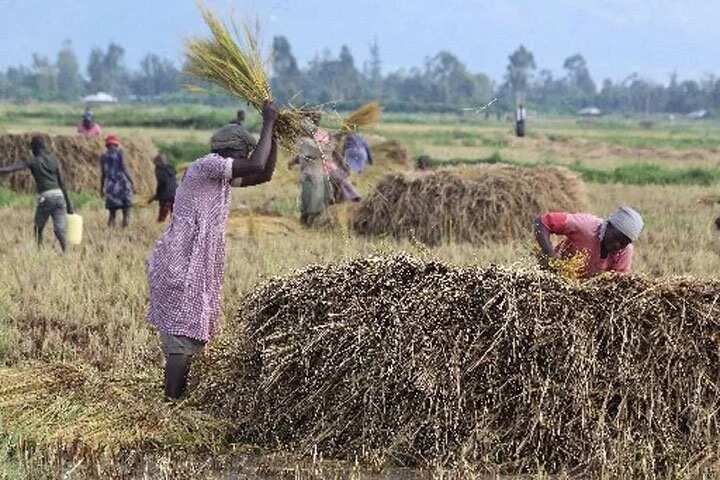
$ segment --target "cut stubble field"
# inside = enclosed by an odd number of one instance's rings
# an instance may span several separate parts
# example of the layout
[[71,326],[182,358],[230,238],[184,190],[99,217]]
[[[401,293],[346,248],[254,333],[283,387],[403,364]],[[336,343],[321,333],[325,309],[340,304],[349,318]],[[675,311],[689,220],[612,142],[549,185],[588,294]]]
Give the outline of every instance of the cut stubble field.
[[[155,223],[155,208],[134,208],[131,228],[112,231],[105,226],[105,211],[92,201],[80,212],[85,218],[85,243],[59,256],[50,227],[46,231],[46,247],[38,251],[32,240],[32,209],[27,198],[8,199],[0,214],[0,364],[13,367],[37,360],[81,362],[106,371],[143,367],[161,368],[162,358],[154,331],[146,324],[147,291],[145,265],[147,255],[164,227]],[[443,244],[431,250],[412,241],[359,238],[341,229],[332,232],[301,229],[294,213],[298,194],[296,175],[279,162],[277,178],[266,186],[232,193],[234,207],[229,228],[224,293],[224,317],[233,318],[244,297],[262,280],[313,264],[339,261],[373,253],[406,252],[455,264],[529,264],[534,261],[530,224],[526,240],[484,244],[478,248],[464,244]],[[597,168],[611,168],[639,158],[671,169],[692,166],[716,168],[720,154],[705,144],[707,135],[719,140],[720,129],[692,127],[685,136],[696,139],[689,151],[703,153],[702,159],[687,158],[687,150],[672,147],[670,129],[664,132],[635,130],[637,140],[619,130],[580,128],[573,122],[544,123],[526,142],[512,138],[507,124],[494,123],[485,128],[476,125],[385,123],[372,132],[407,144],[411,156],[427,153],[442,160],[459,157],[482,158],[496,152],[517,162],[538,163],[549,157],[556,163],[571,164],[581,157],[585,165]],[[588,184],[591,212],[604,216],[621,203],[631,204],[643,213],[647,227],[636,248],[635,271],[651,277],[683,275],[714,279],[720,269],[720,237],[711,223],[720,209],[707,199],[717,194],[716,186]],[[208,140],[210,130],[124,128],[113,129],[126,137],[138,134],[151,137],[156,144],[186,141],[202,143]],[[69,127],[31,124],[2,125],[5,131],[46,131],[69,134]],[[359,181],[361,193],[368,194],[383,172],[372,172]],[[644,145],[657,137],[660,151]],[[586,154],[602,148],[611,153],[606,156]]]

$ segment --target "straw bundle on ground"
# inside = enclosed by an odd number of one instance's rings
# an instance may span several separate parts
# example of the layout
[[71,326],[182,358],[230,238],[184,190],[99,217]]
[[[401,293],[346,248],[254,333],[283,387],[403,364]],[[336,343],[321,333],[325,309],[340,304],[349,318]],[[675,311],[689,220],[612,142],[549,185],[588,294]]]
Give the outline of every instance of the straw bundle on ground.
[[28,367],[0,369],[0,433],[12,440],[37,463],[48,462],[55,466],[80,467],[78,471],[95,472],[90,478],[140,478],[131,474],[138,468],[152,468],[154,478],[179,478],[161,475],[163,457],[173,457],[171,472],[177,472],[189,454],[209,453],[222,446],[227,426],[224,422],[187,406],[168,404],[162,397],[162,371],[150,368],[136,373],[128,372],[101,373],[89,367],[79,367],[66,364],[40,364]]
[[353,221],[355,231],[362,234],[391,236],[397,238],[415,238],[431,246],[450,241],[480,244],[489,240],[496,241],[527,237],[533,217],[547,210],[580,211],[586,206],[584,184],[566,169],[554,167],[523,168],[501,165],[484,165],[474,168],[458,169],[426,173],[396,174],[386,176],[377,186],[375,192],[363,202]]
[[[244,27],[244,38],[240,38],[239,29],[233,24],[234,36],[226,25],[209,9],[200,5],[200,9],[204,20],[211,32],[212,37],[208,39],[192,39],[186,43],[186,73],[201,81],[216,85],[247,102],[261,112],[265,101],[272,100],[272,93],[261,52],[256,39],[248,27]],[[311,112],[305,109],[291,107],[281,111],[275,127],[276,134],[284,147],[292,151],[296,146],[298,139],[306,135],[302,119]],[[236,38],[242,45],[238,45]]]
[[351,133],[365,127],[373,125],[379,122],[381,117],[381,109],[380,105],[376,100],[365,104],[347,116],[343,121],[340,131],[343,133]]
[[720,352],[718,348],[720,283],[702,283],[686,280],[655,282],[633,277],[603,278],[584,284],[568,284],[550,273],[494,267],[457,267],[400,256],[369,258],[331,266],[312,266],[292,276],[271,280],[253,293],[241,307],[236,322],[212,348],[198,369],[207,380],[196,393],[199,404],[212,406],[216,414],[235,422],[237,440],[308,453],[413,464],[471,462],[479,471],[568,473],[579,475],[604,474],[606,478],[648,478],[696,474],[718,458],[720,394]]
[[[102,139],[90,139],[78,136],[56,136],[42,135],[50,152],[55,154],[61,163],[65,181],[68,188],[73,191],[83,190],[97,192],[100,186],[100,168],[99,159],[102,153],[106,150]],[[152,159],[156,151],[149,139],[136,137],[131,139],[121,139],[125,164],[134,182],[136,192],[140,194],[148,194],[154,191],[155,185],[154,167]],[[14,134],[10,135],[0,135],[0,166],[8,165],[16,162],[29,159],[32,155],[30,148],[30,140],[34,134]],[[35,183],[27,170],[7,176],[0,176],[0,184],[17,191],[35,193]]]

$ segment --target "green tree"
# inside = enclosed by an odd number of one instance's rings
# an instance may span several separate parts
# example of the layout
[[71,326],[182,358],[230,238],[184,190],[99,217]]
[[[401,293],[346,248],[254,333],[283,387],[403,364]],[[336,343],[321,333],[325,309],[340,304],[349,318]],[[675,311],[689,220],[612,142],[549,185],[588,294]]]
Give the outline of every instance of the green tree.
[[144,96],[154,96],[176,92],[179,88],[181,75],[179,71],[171,60],[162,58],[155,54],[148,54],[142,60],[140,64],[140,71],[135,74],[131,85],[132,91],[135,95]]
[[33,54],[32,73],[32,83],[31,87],[36,97],[42,99],[47,100],[56,98],[58,81],[57,72],[55,66],[51,63],[47,57],[37,54]]
[[532,53],[522,45],[508,57],[509,61],[507,68],[505,80],[509,87],[514,97],[515,101],[523,101],[529,86],[532,77],[532,73],[536,68],[534,57]]
[[301,92],[303,77],[296,60],[292,52],[291,46],[287,38],[283,36],[277,36],[273,38],[272,61],[272,67],[273,71],[272,86],[275,97],[282,103],[286,103],[289,101],[303,102],[303,98]]
[[123,64],[124,48],[112,42],[108,47],[105,53],[100,49],[95,48],[91,51],[88,63],[89,89],[93,92],[103,91],[121,96],[127,94],[129,90],[129,76]]
[[79,64],[70,40],[66,40],[63,45],[57,56],[57,67],[58,77],[57,82],[59,95],[62,100],[73,100],[78,98],[83,92],[83,80],[79,72]]
[[590,97],[596,95],[596,86],[589,72],[586,61],[581,54],[576,54],[567,58],[564,62],[563,66],[567,72],[567,78],[570,88],[578,91],[586,97]]

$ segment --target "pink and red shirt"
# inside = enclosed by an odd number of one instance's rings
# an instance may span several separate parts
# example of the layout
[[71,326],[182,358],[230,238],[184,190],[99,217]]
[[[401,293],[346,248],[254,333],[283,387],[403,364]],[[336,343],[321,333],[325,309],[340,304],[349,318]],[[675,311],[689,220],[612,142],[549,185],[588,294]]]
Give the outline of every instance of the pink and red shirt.
[[590,214],[578,213],[552,212],[540,216],[541,221],[552,234],[564,236],[565,238],[556,248],[556,253],[563,258],[570,258],[578,252],[584,252],[587,256],[587,262],[585,276],[590,277],[602,272],[611,271],[621,273],[628,273],[631,269],[634,248],[632,244],[621,250],[608,255],[605,259],[601,258],[602,227],[605,220]]
[[102,135],[102,130],[98,123],[94,123],[92,127],[88,129],[81,123],[77,126],[77,133],[83,136],[88,137],[98,137]]

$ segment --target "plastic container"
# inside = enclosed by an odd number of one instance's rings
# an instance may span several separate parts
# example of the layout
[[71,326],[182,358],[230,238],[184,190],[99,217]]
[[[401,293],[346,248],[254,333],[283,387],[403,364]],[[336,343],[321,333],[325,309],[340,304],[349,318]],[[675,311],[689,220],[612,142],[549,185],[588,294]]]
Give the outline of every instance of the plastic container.
[[81,216],[77,214],[67,214],[67,220],[66,237],[69,244],[73,245],[77,245],[81,244],[82,240],[83,226],[83,220]]

